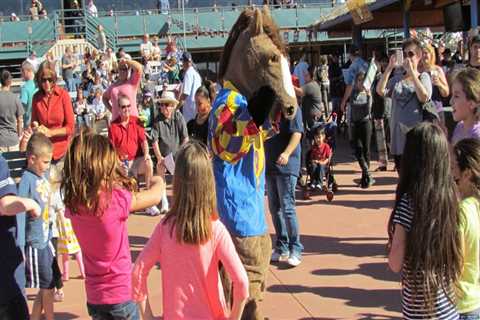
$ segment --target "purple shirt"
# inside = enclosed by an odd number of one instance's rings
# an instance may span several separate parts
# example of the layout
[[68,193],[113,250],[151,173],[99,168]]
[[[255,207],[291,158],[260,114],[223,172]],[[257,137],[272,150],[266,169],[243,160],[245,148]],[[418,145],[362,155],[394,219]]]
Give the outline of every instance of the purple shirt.
[[463,121],[460,121],[456,126],[452,135],[451,142],[454,145],[459,141],[463,139],[469,138],[473,138],[480,139],[480,122],[476,122],[473,127],[469,130],[465,130]]

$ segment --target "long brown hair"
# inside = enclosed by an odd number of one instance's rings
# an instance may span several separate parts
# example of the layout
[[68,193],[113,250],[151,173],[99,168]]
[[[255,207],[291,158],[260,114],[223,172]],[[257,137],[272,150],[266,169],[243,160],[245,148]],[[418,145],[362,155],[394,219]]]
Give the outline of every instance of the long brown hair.
[[210,158],[205,146],[198,141],[192,141],[183,146],[177,154],[175,171],[173,183],[173,204],[171,210],[167,213],[164,223],[172,223],[172,227],[171,231],[175,230],[176,238],[179,243],[194,244],[203,244],[211,238],[212,230],[211,231],[212,219],[217,219],[216,206],[216,195],[213,171]]
[[[432,310],[435,297],[439,289],[444,291],[447,297],[452,301],[454,300],[452,284],[456,284],[462,271],[462,255],[460,237],[458,229],[459,221],[459,213],[458,202],[454,179],[451,171],[449,145],[442,129],[435,125],[425,122],[416,126],[408,132],[402,160],[399,183],[397,187],[395,208],[405,194],[409,197],[413,213],[412,225],[407,237],[405,260],[411,272],[413,295],[423,291],[426,298],[426,307]],[[394,226],[390,218],[389,232],[394,231]]]
[[477,139],[471,138],[461,140],[455,144],[454,148],[454,152],[457,164],[459,169],[462,173],[466,170],[470,170],[471,174],[470,183],[472,192],[475,197],[480,200],[480,141]]
[[65,206],[70,209],[72,213],[77,214],[81,211],[96,216],[101,216],[108,205],[111,194],[114,187],[119,187],[124,188],[130,191],[134,191],[136,187],[134,180],[128,178],[124,174],[120,167],[118,156],[114,148],[106,137],[85,130],[80,132],[80,134],[74,137],[66,154],[62,176],[61,190],[63,191]]

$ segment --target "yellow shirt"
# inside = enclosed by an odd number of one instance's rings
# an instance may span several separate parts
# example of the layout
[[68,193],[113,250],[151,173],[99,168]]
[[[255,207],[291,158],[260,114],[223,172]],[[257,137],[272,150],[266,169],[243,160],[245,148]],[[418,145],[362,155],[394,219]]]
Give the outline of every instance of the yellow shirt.
[[473,311],[480,308],[480,205],[479,200],[473,197],[469,197],[460,202],[460,230],[464,262],[463,271],[460,278],[457,295],[457,308],[459,313],[465,313]]

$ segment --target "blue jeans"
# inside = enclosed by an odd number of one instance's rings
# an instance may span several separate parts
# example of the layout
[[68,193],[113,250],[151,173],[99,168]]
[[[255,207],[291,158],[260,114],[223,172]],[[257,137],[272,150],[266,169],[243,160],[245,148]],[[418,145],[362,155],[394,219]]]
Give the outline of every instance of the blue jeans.
[[480,312],[479,310],[475,310],[475,311],[463,314],[460,314],[459,320],[479,320],[480,318]]
[[325,177],[326,171],[326,165],[316,164],[317,163],[312,163],[311,171],[312,169],[311,176],[311,183],[314,184],[318,184],[323,185],[323,178]]
[[281,254],[289,254],[294,255],[300,258],[303,247],[301,243],[295,205],[295,190],[297,177],[292,175],[279,175],[275,176],[266,176],[268,202],[271,215],[276,234],[275,250]]
[[87,303],[88,312],[93,320],[140,320],[138,308],[136,303],[132,301],[127,302],[118,304],[112,304],[96,305]]
[[74,78],[69,78],[71,79],[64,79],[66,88],[68,92],[75,92],[76,90],[76,86],[75,82],[76,82]]

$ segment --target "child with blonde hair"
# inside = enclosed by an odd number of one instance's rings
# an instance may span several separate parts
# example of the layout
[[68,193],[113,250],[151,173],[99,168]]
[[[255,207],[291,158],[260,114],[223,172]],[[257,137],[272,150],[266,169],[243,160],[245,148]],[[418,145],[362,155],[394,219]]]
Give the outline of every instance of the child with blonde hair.
[[[193,141],[183,146],[177,154],[173,186],[174,195],[173,206],[156,228],[135,264],[133,274],[133,299],[140,303],[144,319],[152,319],[153,317],[149,304],[145,303],[148,291],[146,282],[149,272],[157,261],[162,267],[163,309],[165,319],[240,319],[248,294],[248,278],[227,229],[219,220],[216,209],[216,197],[213,171],[209,155],[205,147],[199,142]],[[221,286],[219,272],[219,262],[223,265],[233,283],[233,304],[230,312]]]
[[109,319],[114,318],[139,319],[137,306],[132,300],[131,273],[132,267],[127,228],[127,220],[130,212],[150,207],[159,203],[165,186],[163,177],[153,177],[150,189],[137,193],[135,183],[123,173],[119,158],[114,148],[106,137],[86,132],[82,132],[72,140],[65,158],[61,188],[66,208],[65,216],[71,219],[72,225],[81,247],[84,259],[86,278],[85,282],[88,312],[93,319]]
[[47,320],[54,320],[54,298],[55,276],[53,273],[53,267],[55,251],[51,243],[52,235],[52,228],[50,218],[50,205],[51,187],[47,176],[53,153],[53,146],[49,138],[41,133],[36,133],[31,136],[26,148],[27,164],[27,168],[22,175],[18,190],[20,196],[33,199],[41,207],[41,217],[35,217],[28,216],[24,222],[20,223],[18,231],[24,235],[19,236],[19,242],[25,245],[26,288],[34,288],[39,289],[34,302],[32,310],[31,319],[37,320],[41,318],[43,311]]

